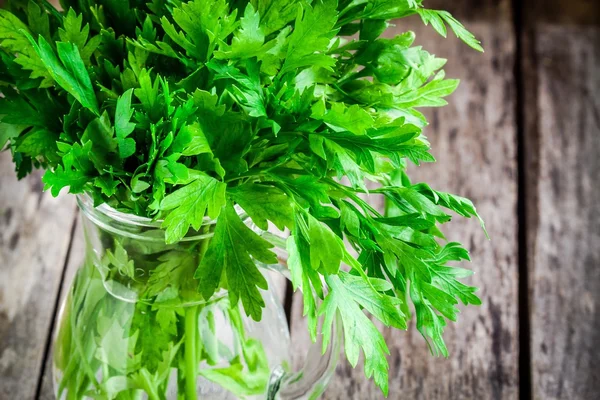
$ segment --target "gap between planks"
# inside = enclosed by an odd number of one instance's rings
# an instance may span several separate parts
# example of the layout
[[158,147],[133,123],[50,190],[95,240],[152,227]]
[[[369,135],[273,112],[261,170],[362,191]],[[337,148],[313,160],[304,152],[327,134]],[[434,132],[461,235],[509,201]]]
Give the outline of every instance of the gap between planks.
[[[527,239],[528,224],[527,201],[530,191],[527,185],[527,163],[531,156],[527,155],[529,151],[534,152],[538,150],[529,148],[530,141],[526,138],[528,130],[526,124],[527,105],[526,96],[533,96],[536,90],[526,95],[525,82],[536,82],[528,79],[535,79],[535,76],[525,76],[533,70],[526,62],[533,60],[529,56],[532,44],[533,36],[529,35],[525,27],[528,1],[518,0],[512,0],[513,23],[515,34],[515,55],[514,72],[516,89],[515,104],[517,151],[517,180],[518,184],[517,201],[517,218],[518,264],[518,310],[519,332],[519,357],[518,362],[519,384],[519,399],[528,400],[532,398],[531,382],[532,378],[530,311],[531,311],[529,293],[530,293]],[[535,89],[535,85],[530,84]]]
[[76,239],[75,237],[80,213],[78,209],[74,214],[71,226],[69,244],[64,262],[59,286],[54,305],[53,311],[43,355],[40,372],[36,389],[35,399],[40,399],[46,374],[52,372],[47,370],[51,364],[51,356],[52,352],[55,326],[56,326],[59,314],[61,303],[63,300],[63,295],[66,291],[65,285],[70,284],[70,282],[66,282],[65,278],[67,274],[67,270],[72,257],[73,245]]

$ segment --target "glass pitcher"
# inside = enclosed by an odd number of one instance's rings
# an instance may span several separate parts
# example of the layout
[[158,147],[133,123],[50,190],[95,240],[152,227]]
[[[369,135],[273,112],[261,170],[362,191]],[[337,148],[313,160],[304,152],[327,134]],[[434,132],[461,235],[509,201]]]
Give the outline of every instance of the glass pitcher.
[[[95,208],[90,197],[82,196],[77,199],[82,213],[86,245],[85,261],[77,273],[61,309],[53,356],[54,385],[57,399],[177,400],[280,399],[316,399],[322,394],[336,367],[341,339],[338,320],[334,324],[331,345],[321,353],[320,336],[309,350],[302,372],[291,372],[290,335],[283,308],[272,287],[261,292],[265,303],[261,321],[257,322],[246,316],[240,304],[233,306],[225,289],[217,293],[207,301],[200,296],[194,273],[211,237],[214,221],[206,219],[202,228],[175,244],[166,244],[159,222],[119,212],[105,205]],[[257,265],[268,282],[270,270],[285,272],[285,252],[281,245],[276,247],[281,265]],[[278,237],[271,236],[269,240],[277,242]]]

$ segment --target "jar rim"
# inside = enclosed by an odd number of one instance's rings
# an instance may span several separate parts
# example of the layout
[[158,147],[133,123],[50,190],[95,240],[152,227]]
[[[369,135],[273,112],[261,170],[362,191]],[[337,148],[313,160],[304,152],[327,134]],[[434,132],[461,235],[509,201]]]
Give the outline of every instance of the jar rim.
[[[140,234],[144,229],[165,232],[165,230],[162,226],[164,219],[154,219],[120,211],[104,203],[96,207],[92,198],[88,193],[76,195],[78,206],[84,216],[97,226],[104,230],[117,235],[145,241],[149,241],[164,242],[165,236],[157,237]],[[209,238],[213,236],[212,232],[200,233],[182,238],[180,242],[196,241]],[[202,226],[211,226],[216,224],[216,220],[205,215],[202,222]],[[240,216],[245,217],[245,212],[237,205],[236,210]]]

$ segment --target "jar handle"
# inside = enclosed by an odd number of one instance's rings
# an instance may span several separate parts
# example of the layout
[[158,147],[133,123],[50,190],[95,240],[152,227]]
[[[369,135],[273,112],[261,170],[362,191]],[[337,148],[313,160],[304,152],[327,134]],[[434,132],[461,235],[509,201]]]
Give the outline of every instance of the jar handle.
[[[267,400],[312,400],[318,398],[325,390],[337,366],[340,354],[342,342],[342,322],[338,312],[331,323],[331,334],[330,341],[327,347],[323,349],[323,332],[318,329],[316,341],[311,343],[306,356],[303,368],[299,371],[293,372],[288,372],[281,366],[277,367],[271,374],[267,396]],[[268,269],[278,272],[291,281],[289,270],[281,265],[271,265]],[[286,262],[281,259],[283,265]]]
[[[331,334],[330,341],[327,347],[323,349],[323,333],[318,330],[316,341],[310,345],[303,367],[300,371],[289,373],[281,366],[272,371],[267,394],[267,400],[312,400],[318,398],[325,390],[337,366],[340,354],[342,342],[342,323],[340,315],[337,313],[331,324]],[[280,236],[267,231],[259,230],[259,234],[275,245],[275,251],[280,261],[279,265],[269,265],[268,268],[281,274],[291,282],[290,270],[286,267],[287,261],[287,253],[284,239]]]
[[322,332],[318,332],[316,342],[310,344],[303,368],[299,371],[287,374],[281,366],[272,373],[267,398],[269,400],[310,400],[318,398],[325,390],[335,370],[338,363],[341,347],[342,339],[341,320],[338,313],[332,323],[332,331],[331,340],[328,346],[323,351],[323,336]]

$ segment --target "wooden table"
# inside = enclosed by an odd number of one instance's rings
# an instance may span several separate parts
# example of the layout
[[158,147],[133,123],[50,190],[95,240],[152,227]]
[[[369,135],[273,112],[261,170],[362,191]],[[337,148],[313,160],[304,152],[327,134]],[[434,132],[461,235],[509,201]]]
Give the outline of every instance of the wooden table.
[[[549,1],[467,0],[448,2],[430,0],[428,7],[447,7],[481,38],[487,51],[483,56],[471,51],[454,39],[442,40],[416,20],[403,21],[395,31],[414,29],[420,42],[434,54],[448,58],[447,75],[462,78],[462,86],[450,100],[451,106],[429,112],[431,124],[427,132],[439,163],[415,169],[412,174],[440,189],[471,197],[486,220],[492,241],[487,241],[473,221],[454,222],[452,240],[464,241],[472,251],[475,284],[481,287],[484,306],[465,310],[458,323],[449,327],[446,336],[451,354],[448,359],[433,359],[415,329],[404,332],[384,331],[391,346],[390,399],[600,399],[600,88],[600,6],[596,0],[553,0]],[[39,173],[17,183],[7,153],[0,155],[0,400],[53,399],[49,363],[54,316],[69,279],[82,257],[82,238],[73,197],[54,198],[43,192]],[[324,398],[362,400],[382,398],[372,383],[365,380],[363,372],[342,363]],[[289,299],[293,337],[304,327],[296,297]]]

